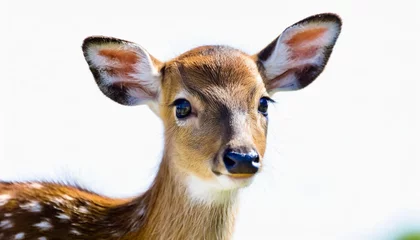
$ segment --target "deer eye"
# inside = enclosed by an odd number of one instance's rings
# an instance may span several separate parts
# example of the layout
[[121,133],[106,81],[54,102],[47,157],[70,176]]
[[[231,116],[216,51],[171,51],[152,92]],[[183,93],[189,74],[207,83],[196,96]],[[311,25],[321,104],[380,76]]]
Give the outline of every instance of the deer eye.
[[264,97],[260,99],[259,103],[258,110],[262,115],[267,116],[268,114],[268,101],[270,100],[265,97]]
[[178,99],[176,100],[175,100],[174,104],[176,108],[176,117],[179,119],[185,118],[191,114],[191,106],[190,102],[185,99]]

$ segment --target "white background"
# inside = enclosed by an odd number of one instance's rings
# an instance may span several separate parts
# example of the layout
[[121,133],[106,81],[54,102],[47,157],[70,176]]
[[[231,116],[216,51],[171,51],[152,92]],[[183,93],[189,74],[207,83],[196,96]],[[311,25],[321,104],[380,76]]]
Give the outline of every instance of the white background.
[[310,86],[302,91],[275,95],[276,106],[271,107],[266,169],[252,186],[244,192],[234,239],[392,239],[401,232],[420,229],[419,80],[419,59],[420,7],[417,1],[342,1],[330,0],[233,2],[216,0],[206,1],[163,1],[8,1],[2,3],[1,63],[0,88],[0,178],[4,180],[74,180],[98,192],[115,197],[132,196],[144,190],[152,179],[161,155],[163,136],[161,122],[145,107],[123,107],[109,100],[98,90],[82,54],[81,45],[83,38],[92,35],[108,35],[137,42],[159,59],[167,60],[193,47],[206,44],[228,44],[254,54],[269,43],[288,26],[310,15],[325,12],[337,12],[343,19],[343,30],[325,72]]

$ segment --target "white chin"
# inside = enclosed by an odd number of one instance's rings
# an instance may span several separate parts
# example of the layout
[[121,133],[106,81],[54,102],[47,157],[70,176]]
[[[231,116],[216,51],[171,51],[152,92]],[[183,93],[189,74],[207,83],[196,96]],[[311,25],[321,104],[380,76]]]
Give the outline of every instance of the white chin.
[[232,201],[236,196],[238,189],[248,186],[252,183],[254,177],[246,178],[235,178],[229,177],[225,175],[221,175],[208,180],[202,179],[196,176],[191,175],[187,177],[186,184],[189,196],[193,202],[204,203],[202,204],[225,203],[228,201]]

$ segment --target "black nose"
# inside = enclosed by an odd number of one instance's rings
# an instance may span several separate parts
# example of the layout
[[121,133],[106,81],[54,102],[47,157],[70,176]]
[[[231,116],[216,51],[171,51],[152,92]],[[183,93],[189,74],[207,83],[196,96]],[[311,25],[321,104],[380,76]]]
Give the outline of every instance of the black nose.
[[253,174],[257,172],[259,168],[260,165],[259,160],[259,156],[257,152],[253,151],[246,153],[235,152],[234,150],[227,150],[224,155],[223,161],[229,173],[238,174]]

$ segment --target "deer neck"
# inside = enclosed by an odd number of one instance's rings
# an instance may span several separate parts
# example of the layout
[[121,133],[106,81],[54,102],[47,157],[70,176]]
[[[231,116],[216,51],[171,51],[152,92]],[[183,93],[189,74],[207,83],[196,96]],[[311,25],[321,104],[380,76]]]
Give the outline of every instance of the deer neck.
[[135,211],[131,210],[134,215],[131,219],[136,219],[140,220],[129,224],[133,225],[137,224],[139,231],[131,234],[127,235],[128,239],[219,239],[217,240],[230,239],[234,225],[237,206],[237,191],[231,192],[220,193],[223,200],[211,202],[206,202],[190,196],[189,192],[191,191],[182,179],[174,173],[174,167],[170,167],[170,161],[164,157],[156,177],[150,189],[140,197],[134,200],[136,207]]

